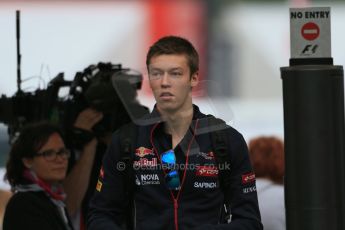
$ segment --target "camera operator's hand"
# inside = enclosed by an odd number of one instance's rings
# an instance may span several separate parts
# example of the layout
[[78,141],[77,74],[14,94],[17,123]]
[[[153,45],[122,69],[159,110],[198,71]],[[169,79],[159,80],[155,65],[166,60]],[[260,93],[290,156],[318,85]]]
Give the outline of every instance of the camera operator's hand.
[[103,117],[103,113],[95,110],[91,108],[88,108],[79,113],[79,114],[74,124],[74,127],[86,130],[91,131],[93,126],[99,122]]

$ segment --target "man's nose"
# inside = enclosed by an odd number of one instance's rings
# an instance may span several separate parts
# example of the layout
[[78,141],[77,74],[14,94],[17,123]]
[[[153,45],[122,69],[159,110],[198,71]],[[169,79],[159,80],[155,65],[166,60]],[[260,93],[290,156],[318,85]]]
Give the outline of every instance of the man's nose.
[[161,78],[161,85],[162,87],[166,87],[170,85],[170,79],[167,72],[165,72]]

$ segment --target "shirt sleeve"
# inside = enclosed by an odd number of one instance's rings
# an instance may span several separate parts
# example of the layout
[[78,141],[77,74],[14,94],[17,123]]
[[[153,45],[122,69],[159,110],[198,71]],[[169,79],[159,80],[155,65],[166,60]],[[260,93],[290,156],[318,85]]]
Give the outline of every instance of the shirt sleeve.
[[87,224],[88,230],[115,229],[122,229],[121,227],[124,221],[125,209],[129,201],[128,197],[126,196],[124,187],[125,179],[125,168],[126,166],[124,162],[120,161],[120,145],[118,131],[112,136],[112,141],[105,154],[97,183],[95,192],[90,202]]
[[224,195],[230,202],[231,220],[229,229],[244,229],[248,230],[253,229],[263,229],[261,222],[260,214],[256,189],[255,176],[250,162],[247,145],[242,135],[235,130],[230,128],[229,132],[230,154],[231,163],[230,168],[230,178],[224,178],[230,180],[230,185],[226,190]]

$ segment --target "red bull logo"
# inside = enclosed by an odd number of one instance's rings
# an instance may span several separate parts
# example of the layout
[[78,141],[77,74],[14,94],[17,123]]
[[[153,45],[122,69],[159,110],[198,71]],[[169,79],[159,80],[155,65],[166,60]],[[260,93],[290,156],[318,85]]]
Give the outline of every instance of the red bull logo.
[[149,160],[145,158],[142,158],[138,161],[134,161],[133,163],[134,167],[156,167],[157,165],[157,158],[152,158],[152,160]]
[[143,157],[145,157],[147,155],[154,155],[153,152],[153,151],[154,150],[143,147],[139,147],[139,148],[135,150],[135,155],[136,155],[142,158]]

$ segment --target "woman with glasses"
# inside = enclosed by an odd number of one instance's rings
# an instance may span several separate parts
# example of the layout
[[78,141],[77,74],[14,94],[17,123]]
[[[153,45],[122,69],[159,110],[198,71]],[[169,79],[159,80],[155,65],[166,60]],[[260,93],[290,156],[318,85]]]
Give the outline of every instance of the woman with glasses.
[[70,152],[65,147],[61,133],[58,128],[48,123],[40,123],[30,125],[24,128],[11,148],[10,155],[7,165],[7,170],[5,176],[9,183],[14,194],[11,198],[6,207],[3,225],[3,230],[36,229],[63,230],[73,229],[66,211],[64,202],[65,196],[61,183],[66,174]]

